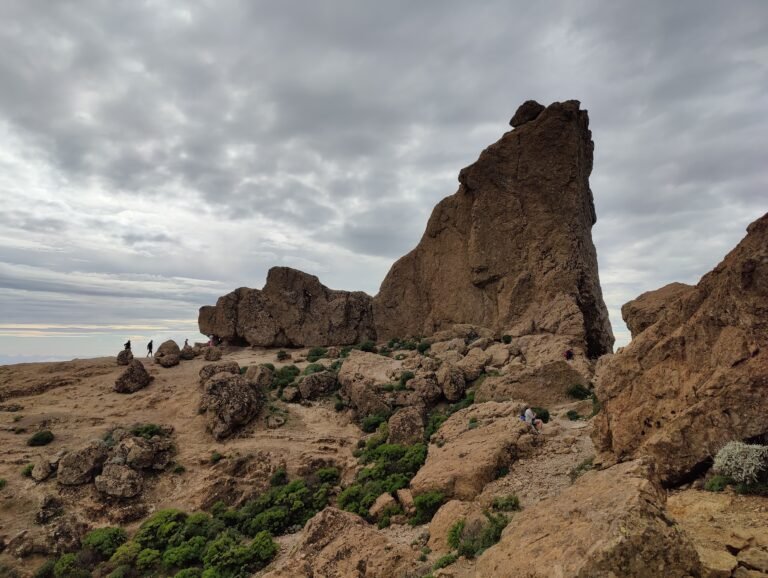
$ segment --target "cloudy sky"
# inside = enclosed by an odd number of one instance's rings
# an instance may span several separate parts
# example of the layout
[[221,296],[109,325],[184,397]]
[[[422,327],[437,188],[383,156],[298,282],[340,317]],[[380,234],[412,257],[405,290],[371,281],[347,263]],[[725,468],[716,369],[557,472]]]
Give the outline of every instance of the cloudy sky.
[[598,216],[594,233],[605,296],[619,344],[629,339],[618,309],[641,292],[675,281],[694,282],[740,240],[747,224],[768,210],[768,5],[764,0],[692,1],[388,1],[79,1],[5,0],[0,11],[0,363],[114,353],[128,336],[142,348],[147,339],[196,338],[196,308],[239,286],[261,287],[270,265],[289,265],[318,275],[329,287],[376,292],[390,264],[418,242],[433,204],[457,189],[457,173],[508,129],[508,120],[521,102],[578,99],[589,112],[596,149],[592,182]]

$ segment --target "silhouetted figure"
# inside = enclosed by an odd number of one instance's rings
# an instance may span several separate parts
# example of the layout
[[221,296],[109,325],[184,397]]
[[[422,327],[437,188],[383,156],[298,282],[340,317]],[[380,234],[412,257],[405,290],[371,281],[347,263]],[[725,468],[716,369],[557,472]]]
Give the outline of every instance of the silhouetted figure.
[[574,359],[574,353],[572,349],[569,349],[565,351],[564,356],[567,361],[570,361]]
[[124,349],[127,350],[131,350],[131,345],[130,338],[124,345]]
[[188,346],[188,339],[185,339],[184,346],[184,347]]
[[147,346],[147,357],[152,357],[153,355],[153,342],[151,339]]

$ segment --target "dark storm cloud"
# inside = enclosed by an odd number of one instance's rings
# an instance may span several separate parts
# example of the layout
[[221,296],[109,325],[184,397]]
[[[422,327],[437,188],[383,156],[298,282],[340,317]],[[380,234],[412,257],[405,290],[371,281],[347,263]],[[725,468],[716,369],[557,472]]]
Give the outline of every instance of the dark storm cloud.
[[[640,292],[676,280],[695,282],[742,237],[746,224],[766,211],[768,120],[764,108],[768,82],[768,6],[761,0],[728,3],[711,1],[586,2],[331,1],[130,2],[13,0],[0,5],[0,190],[5,203],[0,218],[0,261],[7,265],[1,284],[41,302],[36,318],[45,316],[45,295],[69,294],[104,299],[133,299],[146,290],[175,310],[177,300],[210,299],[209,288],[173,288],[176,278],[208,278],[225,286],[254,285],[276,263],[304,267],[335,288],[375,290],[392,260],[412,249],[422,233],[433,204],[457,189],[456,174],[503,134],[517,105],[530,97],[547,103],[577,97],[589,111],[596,148],[592,184],[599,221],[594,231],[606,297],[616,325],[620,304]],[[152,285],[142,274],[164,281]]]

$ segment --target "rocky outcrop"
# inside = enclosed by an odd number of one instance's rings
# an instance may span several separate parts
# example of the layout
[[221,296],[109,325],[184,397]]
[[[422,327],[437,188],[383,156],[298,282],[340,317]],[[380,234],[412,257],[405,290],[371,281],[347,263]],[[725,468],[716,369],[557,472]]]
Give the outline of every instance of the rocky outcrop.
[[181,357],[181,351],[177,343],[172,340],[167,340],[160,345],[154,355],[155,362],[163,367],[167,368],[175,366],[179,364]]
[[182,348],[179,355],[182,360],[193,360],[197,355],[195,350],[191,345],[185,344]]
[[426,574],[429,567],[423,564],[420,572],[411,574],[419,565],[416,559],[418,553],[403,544],[392,542],[357,515],[328,507],[311,519],[304,528],[302,536],[289,553],[287,559],[277,569],[265,574],[263,578],[294,578],[300,576],[310,576],[332,578],[401,576],[410,575],[418,576]]
[[662,317],[666,307],[677,299],[693,289],[691,285],[680,283],[671,283],[659,289],[644,293],[621,307],[622,316],[633,338],[655,323]]
[[303,399],[310,400],[330,393],[336,389],[337,383],[336,375],[330,371],[322,371],[304,377],[299,383],[298,388]]
[[664,512],[665,494],[648,469],[635,461],[597,472],[589,472],[557,496],[526,509],[524,515],[513,516],[499,543],[479,557],[476,568],[476,576],[549,578],[553,576],[606,577],[612,576],[633,577],[657,576],[674,577],[700,576],[702,570],[697,553],[687,536]]
[[531,443],[529,430],[518,416],[523,407],[521,403],[509,402],[502,403],[488,402],[456,412],[443,424],[433,439],[437,442],[429,445],[427,460],[411,482],[411,490],[415,496],[433,490],[442,492],[445,496],[463,500],[471,500],[481,493],[487,483],[495,479],[502,468],[507,467],[519,456],[528,451]]
[[238,363],[234,361],[228,361],[226,362],[219,362],[207,364],[202,367],[199,372],[200,384],[203,385],[213,376],[219,373],[225,373],[235,375],[240,375],[240,367]]
[[269,388],[271,385],[274,373],[269,367],[262,365],[248,367],[244,377],[261,388]]
[[342,345],[358,343],[375,337],[371,297],[364,293],[331,290],[320,283],[317,277],[286,267],[273,267],[269,272],[263,289],[240,288],[218,299],[216,306],[205,306],[200,309],[198,322],[201,333],[216,336],[231,344],[246,344],[269,347]]
[[[593,440],[606,459],[624,460],[639,455],[651,456],[664,482],[672,484],[683,480],[706,464],[727,441],[748,439],[768,433],[768,322],[768,218],[767,214],[749,226],[747,235],[714,270],[703,277],[695,287],[664,288],[656,296],[647,293],[624,309],[630,324],[639,332],[622,352],[616,355],[600,370],[597,395],[604,409],[596,416]],[[663,305],[653,304],[658,296],[667,294],[668,299]]]
[[124,465],[114,464],[106,464],[101,474],[95,478],[95,486],[98,491],[109,496],[120,498],[130,498],[140,494],[143,486],[143,481],[140,475],[130,467]]
[[134,358],[131,350],[127,349],[122,349],[118,354],[116,360],[118,365],[124,366],[129,364]]
[[525,103],[512,121],[518,127],[482,152],[477,162],[461,171],[458,192],[440,202],[434,210],[419,245],[393,265],[373,303],[379,340],[412,335],[430,335],[455,323],[477,324],[514,336],[541,334],[567,336],[570,347],[594,358],[610,351],[614,342],[599,283],[596,255],[590,232],[596,218],[588,178],[592,169],[593,144],[586,111],[580,110],[578,100],[552,104],[542,111],[533,103]]
[[150,385],[154,377],[149,374],[140,360],[133,359],[126,370],[116,379],[113,390],[119,393],[133,393]]
[[213,362],[218,361],[222,358],[222,350],[218,347],[207,347],[203,355],[205,360]]
[[341,395],[351,403],[360,416],[388,413],[390,408],[383,395],[377,390],[376,386],[389,383],[394,380],[401,369],[402,363],[398,361],[376,354],[353,350],[344,361],[338,373],[338,380],[341,385]]
[[60,461],[58,467],[57,480],[59,484],[68,486],[85,484],[89,482],[93,479],[94,475],[101,471],[101,468],[108,456],[108,448],[102,441],[96,441],[78,450],[73,451],[65,455]]
[[205,384],[204,391],[200,404],[200,412],[206,414],[207,428],[218,441],[231,436],[243,426],[249,423],[259,415],[264,403],[264,395],[261,389],[240,375],[234,375],[226,373],[219,373],[210,378]]
[[424,438],[424,420],[422,415],[417,407],[406,407],[394,413],[388,422],[388,429],[389,433],[388,442],[394,444],[412,445],[418,443],[422,443]]

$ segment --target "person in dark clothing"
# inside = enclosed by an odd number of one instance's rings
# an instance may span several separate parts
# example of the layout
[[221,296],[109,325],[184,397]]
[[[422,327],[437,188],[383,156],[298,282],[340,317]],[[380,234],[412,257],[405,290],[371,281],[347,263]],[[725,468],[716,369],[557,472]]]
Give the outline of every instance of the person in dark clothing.
[[153,355],[153,342],[151,339],[147,346],[147,357],[152,357]]
[[565,351],[564,356],[567,361],[570,361],[574,359],[574,353],[572,349],[569,349]]
[[131,345],[130,338],[124,345],[125,350],[131,350]]

